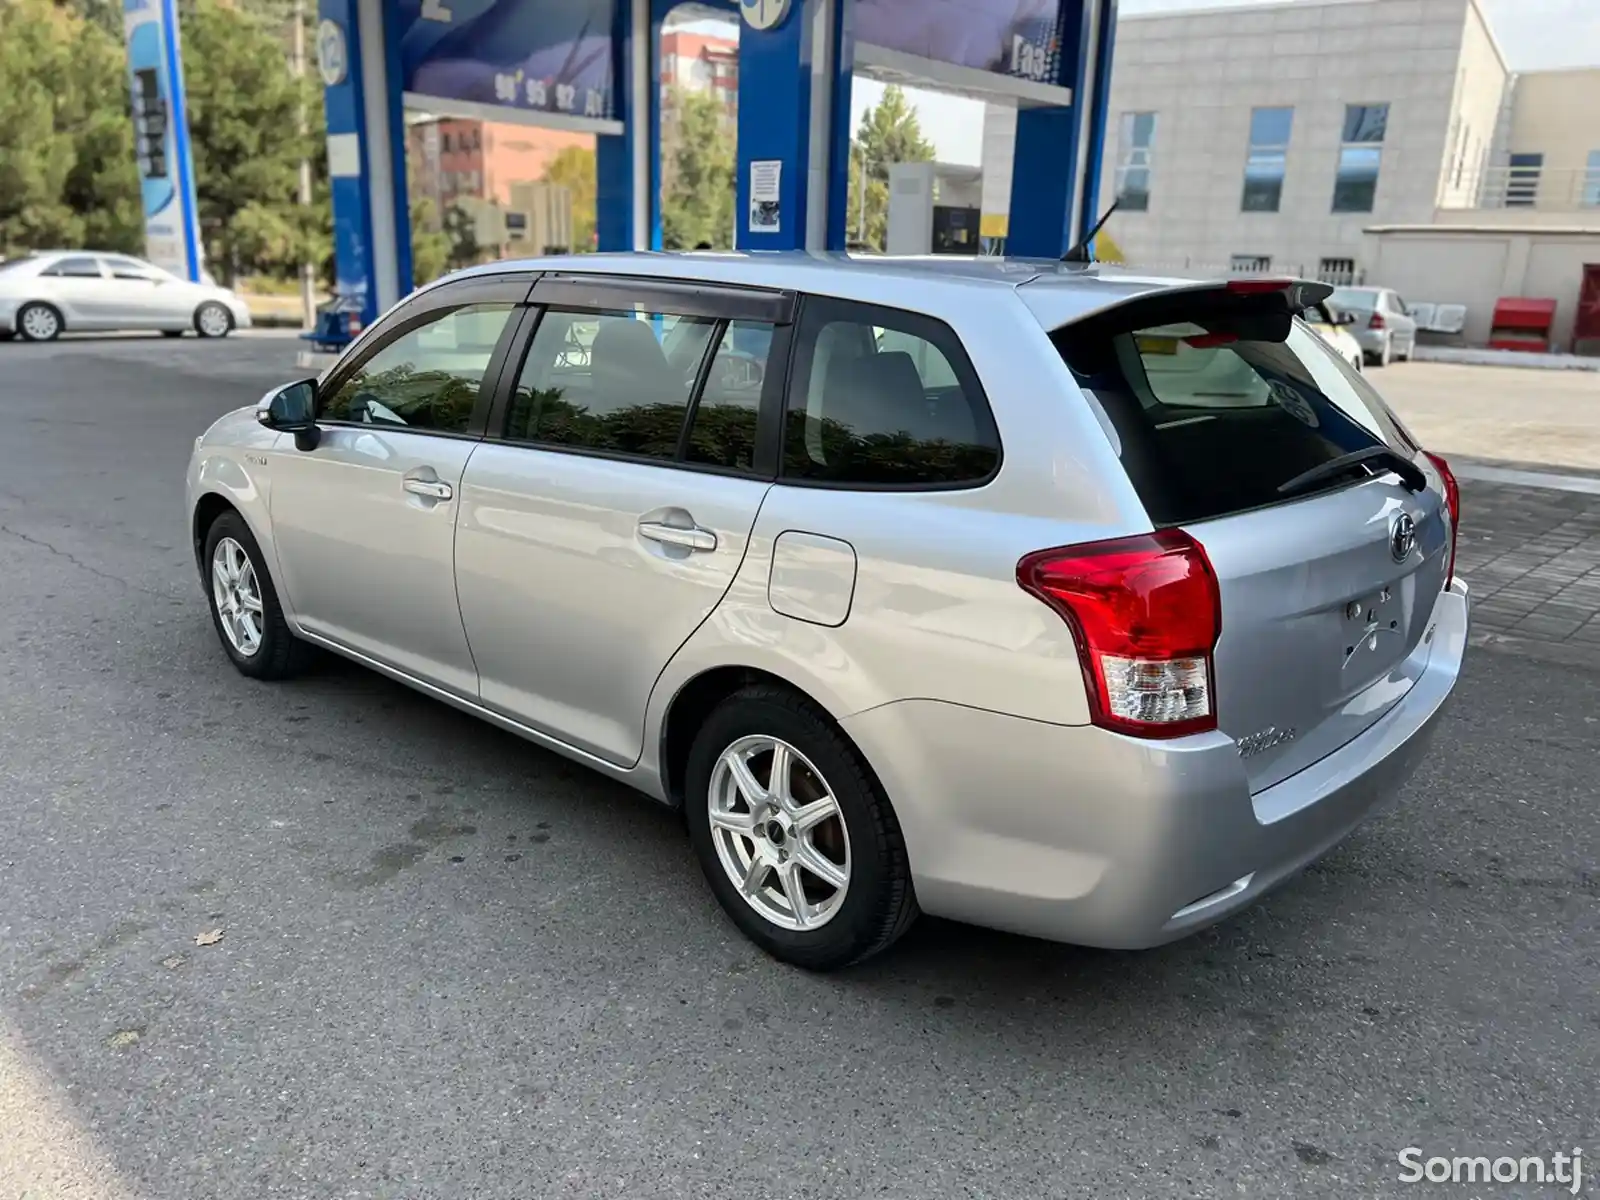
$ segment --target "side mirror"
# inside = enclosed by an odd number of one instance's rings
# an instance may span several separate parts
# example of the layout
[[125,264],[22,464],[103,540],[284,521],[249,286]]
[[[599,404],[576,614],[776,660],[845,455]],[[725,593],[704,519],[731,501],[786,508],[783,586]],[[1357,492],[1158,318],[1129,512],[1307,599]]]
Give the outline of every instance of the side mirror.
[[266,428],[294,434],[296,447],[304,452],[315,449],[320,440],[320,432],[315,424],[317,411],[317,386],[314,378],[288,384],[265,395],[257,407],[257,421]]

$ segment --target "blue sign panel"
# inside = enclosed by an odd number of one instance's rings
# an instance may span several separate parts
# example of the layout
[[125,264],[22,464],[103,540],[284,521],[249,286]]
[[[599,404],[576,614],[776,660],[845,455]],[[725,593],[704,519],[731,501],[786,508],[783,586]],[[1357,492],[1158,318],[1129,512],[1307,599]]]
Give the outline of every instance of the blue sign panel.
[[1078,5],[1057,0],[856,0],[853,14],[855,41],[940,63],[1053,85],[1063,83],[1062,49],[1065,19],[1077,13]]
[[146,235],[146,258],[182,278],[198,280],[202,271],[193,177],[184,104],[176,9],[173,0],[124,0],[124,24]]
[[614,32],[615,0],[397,0],[394,31],[399,40],[402,90],[408,94],[598,121],[616,120]]

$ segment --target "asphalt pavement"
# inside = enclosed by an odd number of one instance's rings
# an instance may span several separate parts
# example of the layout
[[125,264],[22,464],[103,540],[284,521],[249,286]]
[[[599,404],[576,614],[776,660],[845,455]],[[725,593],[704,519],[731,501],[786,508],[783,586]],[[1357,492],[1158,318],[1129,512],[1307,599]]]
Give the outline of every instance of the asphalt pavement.
[[[281,377],[293,343],[266,337],[208,343],[119,338],[0,350],[0,1198],[259,1200],[282,1197],[710,1197],[1405,1196],[1397,1153],[1551,1155],[1583,1147],[1600,1179],[1600,828],[1600,671],[1493,648],[1475,652],[1427,764],[1391,807],[1316,867],[1234,921],[1168,948],[1139,954],[1081,951],[925,919],[890,955],[843,975],[816,977],[771,962],[742,939],[712,902],[673,815],[560,759],[364,671],[334,662],[294,684],[258,685],[235,674],[214,640],[186,537],[181,474],[195,434]],[[1423,1195],[1560,1195],[1562,1188],[1421,1186]],[[1494,492],[1467,482],[1468,513],[1492,522]]]

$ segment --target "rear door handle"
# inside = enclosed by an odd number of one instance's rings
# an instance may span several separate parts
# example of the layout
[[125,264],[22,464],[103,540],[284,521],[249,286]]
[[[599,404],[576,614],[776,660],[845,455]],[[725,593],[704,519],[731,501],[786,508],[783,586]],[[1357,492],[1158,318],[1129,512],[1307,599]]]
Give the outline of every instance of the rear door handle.
[[659,543],[705,552],[714,551],[717,546],[717,539],[714,532],[697,526],[686,528],[653,521],[640,521],[636,527],[640,536]]
[[438,501],[449,501],[453,495],[453,490],[448,483],[434,479],[406,478],[403,483],[404,490],[412,494]]

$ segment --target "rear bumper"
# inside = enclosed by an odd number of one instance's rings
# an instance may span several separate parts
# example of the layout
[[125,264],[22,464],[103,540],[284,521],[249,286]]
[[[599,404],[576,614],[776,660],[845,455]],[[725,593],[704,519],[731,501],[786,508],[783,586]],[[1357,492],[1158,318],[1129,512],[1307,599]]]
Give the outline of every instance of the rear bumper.
[[1458,679],[1468,632],[1467,588],[1457,581],[1435,604],[1428,665],[1406,696],[1370,728],[1338,750],[1268,789],[1251,795],[1235,744],[1222,734],[1204,734],[1163,743],[1123,737],[1094,727],[1053,725],[935,701],[907,700],[869,710],[842,722],[880,776],[896,808],[908,846],[919,903],[927,913],[1059,941],[1116,948],[1143,948],[1175,940],[1238,911],[1330,850],[1408,779],[1425,753],[1441,711]]

